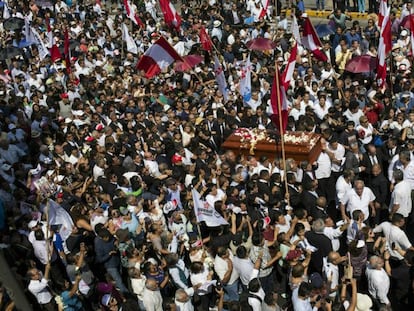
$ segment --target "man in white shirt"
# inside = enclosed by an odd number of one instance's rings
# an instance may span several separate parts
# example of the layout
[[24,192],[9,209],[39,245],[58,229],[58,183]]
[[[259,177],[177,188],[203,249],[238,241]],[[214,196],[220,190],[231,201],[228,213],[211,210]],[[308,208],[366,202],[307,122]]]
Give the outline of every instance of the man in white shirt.
[[347,257],[343,257],[337,252],[334,251],[330,252],[327,258],[326,263],[324,260],[323,272],[326,278],[330,284],[330,291],[329,295],[331,298],[335,298],[337,291],[339,287],[339,272],[338,265],[345,261]]
[[160,292],[158,285],[158,282],[154,279],[150,278],[146,280],[145,287],[142,297],[143,297],[143,303],[145,307],[145,310],[158,311],[162,311],[163,309],[162,304],[163,306],[163,299]]
[[246,247],[242,246],[239,246],[236,251],[236,257],[233,258],[233,267],[239,274],[240,280],[244,289],[247,288],[248,284],[251,279],[252,271],[254,266],[252,261],[249,259],[248,254]]
[[30,269],[27,274],[30,279],[29,285],[28,286],[28,290],[36,297],[37,301],[41,306],[44,310],[51,311],[57,310],[57,307],[52,295],[48,288],[48,282],[50,270],[50,264],[45,265],[45,273],[42,277],[42,272],[35,268]]
[[331,217],[327,217],[325,220],[325,225],[323,233],[326,236],[331,240],[332,246],[333,251],[338,251],[340,247],[340,242],[339,238],[342,234],[348,227],[350,223],[344,223],[343,225],[336,227],[335,226],[334,222]]
[[327,147],[327,142],[323,137],[321,140],[321,147],[322,151],[317,159],[317,163],[318,167],[315,171],[315,176],[318,181],[318,194],[327,198],[328,203],[335,200],[334,194],[333,183],[331,177],[331,164],[332,164],[330,156],[326,151]]
[[337,202],[338,208],[341,201],[344,197],[347,192],[352,189],[352,183],[355,177],[355,175],[354,171],[350,169],[346,169],[345,171],[344,169],[343,175],[338,178],[336,182],[336,190]]
[[375,217],[376,210],[374,204],[375,196],[370,188],[366,187],[362,180],[356,180],[355,183],[354,188],[348,191],[340,202],[340,209],[343,221],[349,219],[346,212],[351,216],[353,211],[358,209],[362,211],[365,215],[364,222],[370,217]]
[[329,143],[326,150],[331,159],[331,166],[332,174],[337,178],[342,170],[342,165],[345,155],[345,149],[343,145],[339,143],[337,139],[333,138]]
[[311,300],[314,300],[314,297],[311,299],[312,291],[313,290],[311,284],[306,282],[302,282],[299,287],[295,288],[292,293],[292,299],[293,307],[295,311],[316,311],[320,308],[321,304],[321,300],[317,301],[316,300],[316,304],[312,307],[311,302]]
[[233,256],[230,250],[224,247],[219,247],[215,259],[214,264],[215,270],[219,278],[223,285],[224,291],[225,289],[224,301],[239,301],[238,287],[238,283],[239,275],[236,269],[233,268]]
[[395,213],[392,217],[391,222],[384,222],[374,228],[373,232],[378,233],[382,232],[385,237],[389,252],[392,257],[402,261],[404,258],[396,249],[409,250],[414,250],[414,248],[408,238],[405,232],[401,229],[405,224],[405,219],[401,214]]
[[389,208],[391,218],[395,213],[402,214],[406,219],[411,212],[412,208],[411,192],[412,190],[410,182],[404,179],[404,173],[400,170],[395,170],[393,173],[395,184],[394,189],[391,196],[391,200]]
[[366,274],[368,281],[368,289],[371,296],[379,305],[384,305],[389,306],[390,302],[387,296],[390,288],[390,282],[389,277],[385,270],[383,269],[384,265],[384,260],[380,257],[376,256],[372,256],[369,261],[369,264],[366,270]]
[[404,150],[399,153],[399,161],[402,163],[403,167],[402,171],[403,171],[404,176],[404,180],[408,181],[411,185],[411,189],[414,189],[414,161],[411,160],[411,156],[409,151],[408,150]]

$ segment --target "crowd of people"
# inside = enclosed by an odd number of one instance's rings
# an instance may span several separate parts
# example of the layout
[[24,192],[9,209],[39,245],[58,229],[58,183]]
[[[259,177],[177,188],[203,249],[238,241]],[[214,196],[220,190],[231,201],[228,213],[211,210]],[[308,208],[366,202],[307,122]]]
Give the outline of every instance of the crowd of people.
[[[411,2],[395,6],[391,13],[393,48],[388,60],[389,72],[386,89],[378,89],[374,71],[356,75],[345,71],[348,60],[364,54],[376,56],[379,40],[378,20],[372,14],[365,28],[339,8],[328,17],[335,33],[323,38],[322,50],[329,60],[323,63],[301,46],[287,94],[289,104],[288,131],[320,133],[322,151],[314,163],[256,155],[245,156],[220,147],[236,128],[257,128],[276,138],[278,134],[268,114],[275,61],[283,71],[295,42],[284,7],[292,3],[280,3],[264,12],[261,1],[233,2],[229,0],[180,3],[181,28],[168,27],[155,0],[130,2],[145,26],[137,26],[127,17],[124,4],[113,1],[1,1],[8,18],[25,19],[26,26],[9,27],[4,18],[0,26],[2,49],[19,53],[11,55],[1,52],[0,99],[0,225],[2,253],[33,310],[298,310],[412,310],[414,293],[412,191],[414,187],[414,105],[410,36],[401,21],[411,12]],[[201,54],[205,61],[184,73],[171,67],[150,80],[134,68],[142,55],[161,35],[182,55]],[[229,92],[225,99],[216,82],[212,53],[203,51],[199,36],[200,28],[205,25],[224,68]],[[40,46],[23,41],[28,27],[35,28],[46,45],[52,41],[62,52],[62,59],[41,56]],[[252,97],[246,100],[239,93],[242,65],[250,53],[252,77]],[[196,221],[194,189],[207,209],[213,209],[223,225]],[[19,310],[19,302],[9,293],[10,285],[4,279],[0,291],[0,310]],[[274,51],[249,51],[245,43],[257,37],[272,39],[278,46]],[[138,53],[128,52],[120,29],[124,22],[138,47]],[[66,29],[70,38],[70,58],[64,51]],[[306,16],[297,11],[299,26]]]

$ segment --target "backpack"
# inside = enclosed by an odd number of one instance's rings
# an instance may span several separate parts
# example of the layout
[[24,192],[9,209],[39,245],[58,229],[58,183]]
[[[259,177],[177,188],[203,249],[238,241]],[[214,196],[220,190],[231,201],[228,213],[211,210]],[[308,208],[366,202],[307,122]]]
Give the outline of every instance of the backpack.
[[248,301],[249,298],[254,298],[258,300],[259,300],[260,303],[262,303],[262,299],[258,296],[254,294],[247,291],[243,291],[240,295],[239,301],[241,309],[241,311],[253,311],[253,309],[250,305]]

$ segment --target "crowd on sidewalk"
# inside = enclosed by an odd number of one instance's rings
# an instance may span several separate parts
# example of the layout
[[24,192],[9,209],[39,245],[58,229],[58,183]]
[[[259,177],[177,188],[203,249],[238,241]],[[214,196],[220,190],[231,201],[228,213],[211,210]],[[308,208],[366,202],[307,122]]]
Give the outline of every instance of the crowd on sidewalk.
[[[257,0],[181,2],[181,27],[168,27],[156,1],[23,1],[1,1],[4,11],[0,31],[0,227],[2,252],[33,310],[296,310],[411,310],[414,305],[414,269],[412,194],[414,187],[414,102],[410,29],[402,22],[411,11],[411,1],[399,6],[390,13],[393,48],[388,60],[387,89],[378,89],[374,71],[356,74],[345,70],[349,60],[362,55],[376,56],[379,40],[378,19],[372,14],[365,28],[338,9],[329,17],[336,32],[321,39],[327,62],[321,62],[301,45],[286,98],[289,102],[288,131],[318,132],[322,137],[322,152],[314,163],[262,156],[245,156],[220,147],[236,128],[259,129],[275,136],[276,128],[268,114],[275,63],[284,70],[296,38],[291,34],[291,19],[282,8],[290,4],[280,3],[275,17],[270,6]],[[144,52],[162,36],[182,55],[201,54],[205,60],[186,72],[174,70],[174,65],[149,80],[135,66]],[[41,45],[25,41],[27,29],[35,29],[46,47],[51,42],[61,51],[61,60],[42,55]],[[251,63],[251,99],[242,98],[239,89],[243,65],[249,54]],[[0,310],[18,310],[18,304],[5,281],[0,287]],[[258,36],[271,39],[278,45],[274,51],[250,51],[245,44]],[[212,52],[218,56],[223,65],[228,91],[225,98],[217,85]],[[205,209],[214,210],[218,221],[198,222],[199,215],[194,212],[195,189]],[[205,26],[214,45],[214,52],[204,51],[199,39],[200,27]],[[139,51],[129,52],[121,26],[125,23]],[[135,25],[126,15],[125,4],[137,13],[144,26]],[[305,17],[299,10],[296,15],[300,27]],[[70,47],[65,47],[65,32],[70,38]]]

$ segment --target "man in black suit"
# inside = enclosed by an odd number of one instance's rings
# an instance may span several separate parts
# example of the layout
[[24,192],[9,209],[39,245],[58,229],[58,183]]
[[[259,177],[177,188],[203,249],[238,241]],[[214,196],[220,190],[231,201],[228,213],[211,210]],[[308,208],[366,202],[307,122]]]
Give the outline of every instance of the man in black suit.
[[319,197],[316,191],[316,190],[318,186],[317,180],[312,180],[302,184],[304,190],[303,191],[300,196],[301,198],[301,202],[303,206],[307,211],[309,216],[311,210],[313,210],[316,206],[316,202]]
[[225,22],[226,24],[230,24],[232,27],[233,28],[239,26],[241,26],[243,22],[243,18],[242,15],[237,7],[237,3],[233,3],[231,9],[227,11],[226,10],[225,18]]
[[325,226],[324,224],[324,220],[320,219],[317,219],[313,221],[312,227],[312,231],[306,232],[305,236],[311,245],[318,249],[312,253],[309,268],[309,275],[314,272],[319,272],[317,273],[322,274],[323,258],[328,256],[328,255],[332,250],[332,245],[331,241],[328,237],[323,234]]
[[315,207],[311,208],[310,213],[311,218],[312,216],[312,220],[318,219],[322,219],[325,220],[328,216],[329,218],[327,211],[327,205],[326,198],[322,196],[316,200],[316,202]]
[[390,137],[386,142],[381,148],[381,152],[383,156],[383,163],[382,167],[388,167],[389,163],[391,163],[392,158],[400,152],[400,147],[397,143],[397,139],[394,137]]
[[382,153],[378,152],[374,144],[371,143],[367,145],[366,150],[367,152],[363,154],[362,164],[365,168],[365,172],[364,172],[363,176],[366,182],[367,182],[373,177],[372,172],[372,167],[377,163],[380,167],[382,171],[383,167],[383,157]]
[[286,175],[288,187],[287,191],[284,193],[287,193],[289,198],[289,202],[290,206],[294,209],[302,206],[301,203],[301,189],[299,188],[295,185],[296,181],[296,176],[292,173],[290,172],[286,174]]

